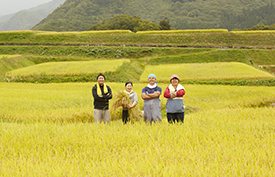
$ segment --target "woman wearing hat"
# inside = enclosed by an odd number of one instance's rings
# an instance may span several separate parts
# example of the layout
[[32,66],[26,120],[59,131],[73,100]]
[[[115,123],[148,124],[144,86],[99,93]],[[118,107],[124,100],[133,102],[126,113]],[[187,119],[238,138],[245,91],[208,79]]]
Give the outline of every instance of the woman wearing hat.
[[164,93],[164,97],[167,98],[166,109],[168,122],[171,123],[175,123],[175,121],[179,122],[180,120],[183,124],[184,120],[184,111],[183,96],[185,95],[185,91],[184,87],[180,84],[179,83],[179,77],[176,75],[172,75],[170,81],[171,84],[167,87]]

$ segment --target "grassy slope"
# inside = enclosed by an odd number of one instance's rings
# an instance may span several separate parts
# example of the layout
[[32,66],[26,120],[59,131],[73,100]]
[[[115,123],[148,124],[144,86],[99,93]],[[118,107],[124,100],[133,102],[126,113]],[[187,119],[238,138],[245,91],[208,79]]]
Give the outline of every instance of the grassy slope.
[[34,65],[34,62],[33,62],[29,60],[24,58],[25,57],[15,56],[7,56],[1,57],[0,55],[0,82],[4,81],[5,77],[5,73],[15,69],[21,68],[29,66]]
[[[95,47],[79,46],[0,46],[0,52],[3,54],[19,54],[23,55],[23,60],[27,60],[36,64],[47,62],[74,61],[84,61],[105,58],[128,58],[135,59],[131,63],[122,65],[116,72],[108,73],[110,81],[119,82],[123,82],[128,80],[139,81],[140,77],[146,65],[166,64],[175,63],[187,63],[224,62],[235,61],[250,64],[249,60],[252,61],[255,67],[260,67],[270,72],[274,72],[274,60],[275,50],[270,50],[252,49],[248,50],[232,49],[182,48],[124,47],[107,47],[99,46]],[[255,47],[274,47],[275,33],[226,33],[181,33],[159,34],[110,33],[91,33],[87,34],[81,33],[50,33],[46,35],[38,35],[42,32],[26,31],[21,32],[1,32],[0,35],[1,42],[12,43],[24,43],[55,44],[103,44],[114,45],[118,44],[165,45],[182,45],[205,46],[232,46]],[[93,75],[87,78],[81,76],[81,78],[42,78],[30,78],[27,82],[46,82],[93,81]],[[1,71],[2,75],[7,70]],[[17,69],[12,67],[10,70]]]
[[[123,58],[132,57],[133,58],[130,63],[124,63],[116,72],[106,72],[107,78],[113,82],[124,82],[130,80],[135,82],[139,82],[141,74],[142,74],[146,65],[186,63],[194,63],[223,62],[240,62],[251,65],[249,59],[253,60],[253,66],[259,69],[259,65],[269,66],[275,63],[273,56],[275,55],[275,50],[251,49],[252,50],[237,49],[224,50],[216,49],[203,49],[169,48],[143,48],[121,47],[117,47],[113,48],[109,47],[48,47],[34,46],[36,47],[24,46],[6,46],[0,48],[4,52],[18,53],[23,54],[31,53],[34,55],[28,55],[23,58],[28,60],[37,64],[46,62],[69,61],[85,61],[103,58],[104,56],[112,58],[117,51],[120,51],[120,53]],[[84,82],[95,81],[95,77],[98,73],[80,76],[73,75],[64,77],[60,77],[52,75],[47,77],[45,73],[42,77],[38,72],[36,76],[32,76],[25,79],[17,78],[13,81],[26,82]],[[109,54],[103,54],[104,52],[114,50]],[[136,57],[143,57],[138,59],[133,59]],[[267,85],[270,85],[269,80]],[[70,54],[72,56],[65,56]]]
[[248,65],[242,63],[232,62],[214,62],[216,63],[198,64],[193,63],[191,64],[169,64],[153,66],[146,66],[144,71],[140,78],[141,82],[148,82],[147,79],[148,75],[152,73],[156,74],[159,77],[157,78],[158,82],[169,82],[169,77],[176,73],[182,81],[195,80],[228,80],[251,79],[271,79],[271,78],[275,79],[275,76],[263,71],[257,69]]
[[119,44],[124,45],[147,45],[151,44],[160,45],[183,45],[206,46],[231,46],[254,47],[274,47],[275,39],[275,33],[252,33],[248,34],[238,33],[230,33],[232,32],[224,33],[174,33],[152,34],[119,33],[110,33],[100,34],[96,33],[84,34],[74,34],[66,33],[58,35],[59,34],[45,35],[37,35],[41,32],[28,31],[26,32],[0,32],[0,41],[3,43],[27,43],[32,44],[36,43],[43,44],[104,44],[115,45]]

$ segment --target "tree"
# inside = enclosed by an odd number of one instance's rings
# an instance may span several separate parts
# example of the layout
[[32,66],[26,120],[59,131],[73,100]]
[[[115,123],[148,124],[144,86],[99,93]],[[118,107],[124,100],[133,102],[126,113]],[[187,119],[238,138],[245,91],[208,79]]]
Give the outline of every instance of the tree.
[[147,21],[148,20],[143,20],[145,21],[140,22],[138,28],[137,26],[134,30],[135,32],[138,31],[149,31],[156,30],[160,30],[160,26],[155,23]]
[[[134,16],[122,15],[118,15],[113,17],[108,21],[105,21],[105,20],[101,23],[96,24],[90,27],[88,30],[130,30],[134,32],[140,31],[155,30],[160,30],[160,26],[155,23],[147,21],[146,20],[142,21],[140,17]],[[168,21],[169,29],[170,27],[169,23]]]
[[161,21],[160,21],[159,25],[161,30],[170,30],[171,28],[171,27],[167,18],[166,17]]

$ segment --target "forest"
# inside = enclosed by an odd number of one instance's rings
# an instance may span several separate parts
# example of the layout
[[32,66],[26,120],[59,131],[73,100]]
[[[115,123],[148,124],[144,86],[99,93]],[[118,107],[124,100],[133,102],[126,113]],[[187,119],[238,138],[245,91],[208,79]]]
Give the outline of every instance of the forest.
[[211,29],[223,28],[231,30],[236,29],[250,28],[256,25],[270,25],[274,24],[274,14],[275,14],[272,0],[234,0],[230,1],[222,0],[155,0],[148,1],[144,0],[67,0],[63,5],[59,7],[52,13],[32,28],[33,30],[56,31],[84,31],[99,23],[110,20],[112,17],[123,14],[130,16],[136,16],[144,20],[158,24],[162,20],[166,18],[169,22],[172,28],[183,29],[202,29],[213,28]]

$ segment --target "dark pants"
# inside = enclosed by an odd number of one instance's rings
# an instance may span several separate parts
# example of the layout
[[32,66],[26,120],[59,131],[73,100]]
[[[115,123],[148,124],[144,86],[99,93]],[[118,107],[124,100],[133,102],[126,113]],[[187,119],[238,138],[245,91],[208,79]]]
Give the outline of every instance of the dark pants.
[[184,112],[182,113],[167,113],[167,118],[169,123],[175,123],[177,121],[178,122],[182,121],[180,122],[184,123]]
[[123,110],[122,115],[122,120],[125,125],[128,121],[129,123],[128,110]]

